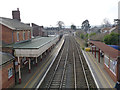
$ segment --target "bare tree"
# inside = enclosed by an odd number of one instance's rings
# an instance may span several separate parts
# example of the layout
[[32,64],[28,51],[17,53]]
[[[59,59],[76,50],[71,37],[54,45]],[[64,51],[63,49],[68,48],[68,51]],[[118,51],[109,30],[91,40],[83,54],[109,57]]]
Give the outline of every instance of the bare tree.
[[62,30],[63,25],[64,27],[64,22],[62,21],[58,21],[57,24],[60,30],[61,28]]
[[110,27],[111,25],[111,24],[108,18],[105,18],[103,21],[103,26],[106,27]]

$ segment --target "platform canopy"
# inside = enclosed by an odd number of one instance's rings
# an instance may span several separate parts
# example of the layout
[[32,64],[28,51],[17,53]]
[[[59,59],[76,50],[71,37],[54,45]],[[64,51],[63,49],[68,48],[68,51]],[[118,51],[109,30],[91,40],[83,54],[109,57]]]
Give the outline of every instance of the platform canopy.
[[113,58],[117,59],[118,57],[119,55],[120,57],[120,51],[117,50],[107,45],[106,44],[99,41],[89,41],[89,42],[98,48],[102,51],[107,55],[112,58]]
[[14,55],[17,57],[38,57],[39,56],[54,44],[58,41],[59,37],[58,39],[59,36],[53,36],[55,37],[51,36],[53,37],[41,37],[33,39],[29,41],[23,42],[16,44],[13,45],[14,51],[15,49]]

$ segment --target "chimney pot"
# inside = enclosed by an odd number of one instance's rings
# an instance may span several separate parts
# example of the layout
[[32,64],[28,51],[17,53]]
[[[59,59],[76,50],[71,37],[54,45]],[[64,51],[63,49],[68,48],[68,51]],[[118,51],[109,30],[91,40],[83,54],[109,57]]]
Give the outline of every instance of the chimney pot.
[[19,11],[19,8],[17,8],[17,11]]
[[18,7],[17,10],[12,11],[12,15],[13,19],[17,19],[17,20],[21,21],[20,16],[20,12]]

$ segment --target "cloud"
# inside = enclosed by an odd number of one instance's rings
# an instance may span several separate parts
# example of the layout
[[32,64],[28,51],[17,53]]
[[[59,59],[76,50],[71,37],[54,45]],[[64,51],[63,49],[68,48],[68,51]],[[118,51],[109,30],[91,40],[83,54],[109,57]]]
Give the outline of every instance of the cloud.
[[[101,24],[102,20],[105,18],[109,18],[112,23],[113,19],[117,18],[117,10],[118,0],[3,0],[0,2],[4,4],[1,4],[0,6],[1,16],[11,18],[12,16],[11,12],[17,8],[20,8],[21,14],[21,20],[24,22],[28,22],[26,23],[33,22],[40,25],[48,26],[53,25],[53,26],[57,24],[55,23],[60,20],[63,21],[67,25],[71,25],[69,24],[73,23],[77,25],[81,25],[82,21],[83,21],[88,18],[92,25],[96,25]],[[6,3],[6,7],[5,4],[3,3]]]

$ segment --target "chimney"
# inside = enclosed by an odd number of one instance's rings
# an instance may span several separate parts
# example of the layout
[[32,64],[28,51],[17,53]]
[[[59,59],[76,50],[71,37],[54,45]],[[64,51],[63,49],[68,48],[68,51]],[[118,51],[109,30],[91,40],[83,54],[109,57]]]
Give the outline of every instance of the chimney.
[[20,16],[20,12],[18,7],[17,10],[12,11],[12,15],[13,19],[17,19],[17,20],[21,21]]

